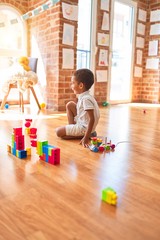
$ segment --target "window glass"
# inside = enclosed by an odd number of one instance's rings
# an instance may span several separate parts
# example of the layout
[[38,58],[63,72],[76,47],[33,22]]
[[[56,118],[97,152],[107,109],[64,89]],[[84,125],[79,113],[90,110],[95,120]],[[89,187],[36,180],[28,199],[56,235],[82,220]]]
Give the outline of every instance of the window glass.
[[91,29],[91,17],[92,1],[90,0],[79,0],[78,7],[78,35],[77,54],[77,68],[80,68],[85,67],[89,68],[90,62],[90,55]]

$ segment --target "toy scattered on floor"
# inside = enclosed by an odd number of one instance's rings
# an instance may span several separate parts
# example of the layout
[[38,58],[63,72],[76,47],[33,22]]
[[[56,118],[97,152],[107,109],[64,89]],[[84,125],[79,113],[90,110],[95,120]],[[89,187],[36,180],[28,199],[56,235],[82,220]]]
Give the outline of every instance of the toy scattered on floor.
[[143,111],[144,115],[146,113],[146,109],[144,109]]
[[115,144],[112,144],[111,141],[107,143],[107,138],[105,138],[105,143],[102,142],[104,141],[100,138],[94,137],[92,138],[91,139],[91,145],[89,147],[91,151],[96,152],[112,151],[114,151],[115,147]]
[[6,108],[4,109],[8,109],[9,108],[9,104],[7,102],[4,107]]
[[45,103],[41,103],[40,105],[41,109],[43,109],[47,106],[46,105]]
[[114,205],[118,204],[117,203],[117,201],[118,197],[116,193],[111,187],[108,187],[102,190],[102,200],[109,204]]
[[110,104],[108,102],[104,102],[103,101],[102,106],[108,106]]

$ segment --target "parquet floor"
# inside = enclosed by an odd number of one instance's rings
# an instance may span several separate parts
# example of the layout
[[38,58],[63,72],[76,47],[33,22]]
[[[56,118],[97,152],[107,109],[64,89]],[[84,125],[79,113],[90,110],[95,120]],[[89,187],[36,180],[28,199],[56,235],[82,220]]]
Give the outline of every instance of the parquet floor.
[[[160,106],[151,105],[133,104],[129,105],[125,104],[101,108],[101,118],[97,130],[99,136],[106,137],[117,145],[114,152],[106,153],[95,153],[79,145],[79,140],[62,140],[57,138],[55,134],[55,128],[66,123],[66,115],[63,113],[55,113],[45,110],[41,113],[37,114],[35,112],[28,115],[19,113],[17,109],[9,109],[0,114],[0,233],[0,240],[119,240],[160,240]],[[39,160],[38,156],[34,148],[32,148],[32,155],[25,160],[21,160],[7,153],[6,145],[10,143],[12,130],[13,127],[24,127],[25,120],[28,116],[33,119],[32,127],[37,127],[39,140],[48,140],[50,144],[61,148],[61,164],[57,166],[50,165]],[[118,203],[116,207],[101,201],[101,191],[108,186],[112,187],[118,193]],[[146,108],[146,113],[142,112]],[[27,140],[25,144],[30,144]]]

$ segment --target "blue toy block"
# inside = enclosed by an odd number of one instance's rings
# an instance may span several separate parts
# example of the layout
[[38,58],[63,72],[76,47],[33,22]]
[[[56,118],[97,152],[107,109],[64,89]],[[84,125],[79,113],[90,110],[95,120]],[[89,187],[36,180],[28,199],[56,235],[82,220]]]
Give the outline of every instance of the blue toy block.
[[22,159],[27,157],[27,151],[25,150],[19,150],[18,153],[18,157]]

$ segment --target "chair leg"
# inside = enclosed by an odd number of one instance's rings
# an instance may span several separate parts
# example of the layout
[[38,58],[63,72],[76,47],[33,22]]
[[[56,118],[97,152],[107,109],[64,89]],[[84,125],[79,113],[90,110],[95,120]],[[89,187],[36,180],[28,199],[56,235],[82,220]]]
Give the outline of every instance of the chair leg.
[[37,97],[35,91],[33,87],[30,87],[31,90],[36,102],[38,106],[39,110],[41,110],[41,106],[40,105]]
[[20,107],[22,111],[23,113],[24,111],[24,104],[23,97],[23,93],[20,92],[19,95],[20,99],[19,97]]
[[6,103],[10,90],[10,88],[9,88],[7,93],[4,97],[1,104],[0,109],[0,110],[4,109],[4,107]]

